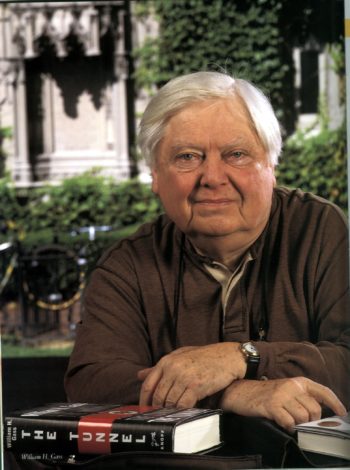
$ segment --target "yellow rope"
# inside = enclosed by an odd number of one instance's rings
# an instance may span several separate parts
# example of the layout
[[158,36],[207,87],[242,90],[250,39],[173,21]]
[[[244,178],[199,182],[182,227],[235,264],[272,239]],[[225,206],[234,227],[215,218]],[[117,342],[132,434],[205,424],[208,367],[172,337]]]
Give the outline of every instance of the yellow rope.
[[49,303],[39,299],[35,300],[35,295],[29,291],[28,285],[24,282],[24,289],[31,301],[35,301],[35,304],[37,306],[40,308],[49,310],[54,311],[63,310],[68,308],[74,304],[81,296],[83,290],[85,286],[85,277],[84,273],[80,273],[80,282],[78,290],[71,298],[63,302],[57,304]]
[[12,274],[16,265],[17,258],[17,254],[14,254],[11,259],[5,271],[4,277],[2,279],[0,283],[0,293],[1,295]]

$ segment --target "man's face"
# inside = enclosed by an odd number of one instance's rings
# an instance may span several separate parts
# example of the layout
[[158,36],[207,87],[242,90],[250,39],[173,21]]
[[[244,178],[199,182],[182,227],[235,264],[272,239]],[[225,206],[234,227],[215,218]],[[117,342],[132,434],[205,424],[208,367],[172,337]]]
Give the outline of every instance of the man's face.
[[273,187],[275,183],[273,168],[268,162],[266,152],[249,122],[245,108],[238,98],[229,100],[210,100],[189,105],[169,120],[163,137],[156,149],[156,163],[152,172],[153,178],[152,189],[160,198],[167,214],[183,232],[187,233],[194,241],[203,238],[230,237],[234,240],[255,240],[265,227],[270,212]]

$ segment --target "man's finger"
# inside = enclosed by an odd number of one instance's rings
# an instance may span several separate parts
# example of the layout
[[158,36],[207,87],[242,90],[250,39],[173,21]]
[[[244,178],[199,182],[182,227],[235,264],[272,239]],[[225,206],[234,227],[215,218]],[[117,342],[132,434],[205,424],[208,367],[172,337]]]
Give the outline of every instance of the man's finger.
[[281,407],[278,407],[270,411],[267,416],[270,419],[274,420],[278,425],[288,430],[288,431],[292,431],[294,427],[295,423],[295,421],[292,415],[285,409]]
[[296,396],[296,400],[301,404],[308,410],[309,416],[308,421],[312,421],[320,419],[322,414],[322,408],[318,401],[313,397],[308,394],[304,393],[303,394]]
[[184,393],[186,389],[186,388],[183,384],[177,383],[175,382],[171,388],[166,396],[165,401],[165,406],[178,406],[178,403]]
[[141,388],[140,395],[139,403],[141,406],[146,405],[152,405],[153,395],[156,388],[162,376],[162,371],[160,368],[154,367],[148,374],[143,383]]
[[333,411],[337,415],[343,416],[348,412],[342,403],[331,389],[322,385],[321,385],[311,381],[307,383],[307,392],[317,400],[321,404],[325,405]]
[[195,407],[197,402],[197,399],[194,393],[190,388],[186,388],[184,392],[177,402],[177,407],[182,408],[188,408]]
[[148,368],[146,368],[139,371],[137,373],[138,380],[143,381],[146,379],[146,378],[154,368],[152,367]]
[[283,407],[292,417],[295,423],[298,424],[310,421],[311,420],[311,416],[307,406],[305,406],[301,403],[295,398],[290,400],[285,403]]
[[174,379],[165,378],[165,375],[163,374],[160,380],[159,380],[155,389],[153,392],[152,405],[155,406],[166,406],[166,399],[169,393],[172,389],[174,387],[175,387]]

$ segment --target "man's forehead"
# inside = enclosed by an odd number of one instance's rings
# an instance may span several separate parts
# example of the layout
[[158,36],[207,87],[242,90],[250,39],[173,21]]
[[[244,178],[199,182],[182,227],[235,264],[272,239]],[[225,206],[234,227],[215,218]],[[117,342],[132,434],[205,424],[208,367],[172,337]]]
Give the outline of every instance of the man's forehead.
[[[200,149],[204,143],[202,140],[199,141],[190,136],[186,137],[179,135],[175,135],[169,143],[169,148],[174,151],[181,150],[185,148],[194,149],[198,148]],[[254,138],[252,141],[252,136],[247,136],[240,134],[235,135],[234,130],[232,133],[232,138],[228,139],[222,141],[222,144],[218,146],[223,149],[235,147],[240,146],[245,146],[243,147],[251,146],[256,143]]]
[[175,153],[184,149],[197,149],[203,151],[209,145],[215,144],[223,150],[238,146],[243,146],[247,150],[252,150],[252,147],[264,147],[258,136],[257,132],[246,107],[240,97],[233,97],[231,98],[219,99],[191,102],[169,118],[159,142],[156,147],[155,153],[156,157],[160,150],[166,146],[166,152],[170,152]]
[[210,101],[191,103],[174,114],[168,119],[165,125],[163,137],[167,135],[176,136],[179,131],[182,133],[179,135],[192,135],[198,131],[199,133],[204,126],[209,133],[216,132],[232,131],[237,127],[251,127],[249,116],[244,106],[237,102],[230,100],[210,100]]

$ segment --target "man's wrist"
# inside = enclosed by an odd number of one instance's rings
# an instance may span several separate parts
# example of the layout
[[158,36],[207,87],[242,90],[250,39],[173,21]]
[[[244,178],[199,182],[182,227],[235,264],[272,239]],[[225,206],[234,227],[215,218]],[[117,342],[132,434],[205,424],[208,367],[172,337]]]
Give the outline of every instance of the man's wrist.
[[235,342],[233,344],[235,348],[234,365],[234,372],[235,376],[234,379],[237,380],[243,379],[245,377],[247,368],[247,363],[243,354],[242,355],[241,347],[241,343]]

